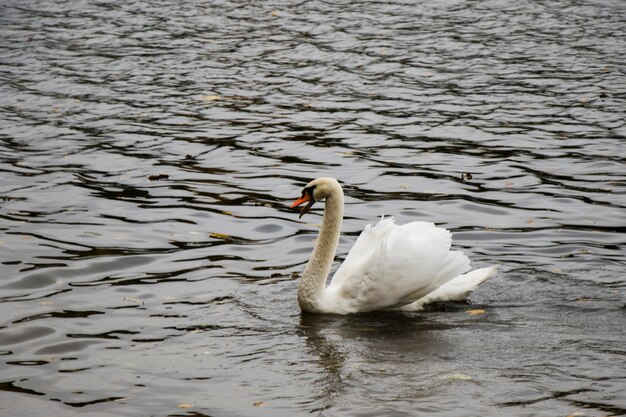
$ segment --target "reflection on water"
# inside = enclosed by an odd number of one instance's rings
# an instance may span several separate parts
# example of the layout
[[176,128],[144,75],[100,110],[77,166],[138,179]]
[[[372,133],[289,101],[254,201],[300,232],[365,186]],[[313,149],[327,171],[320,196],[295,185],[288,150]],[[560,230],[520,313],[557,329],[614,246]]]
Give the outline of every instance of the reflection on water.
[[[427,397],[426,392],[441,384],[453,380],[455,375],[445,375],[445,367],[438,366],[438,376],[430,375],[427,381],[417,382],[409,369],[426,374],[427,370],[421,363],[431,360],[433,354],[442,357],[449,357],[451,347],[439,337],[439,332],[452,329],[454,325],[432,322],[412,314],[391,313],[358,315],[346,317],[303,315],[301,319],[298,334],[304,337],[307,345],[314,356],[319,358],[318,364],[324,372],[320,384],[322,388],[320,398],[324,405],[323,409],[338,405],[340,396],[356,385],[369,385],[373,382],[379,387],[389,386],[388,380],[402,381],[410,385],[412,399]],[[368,393],[368,397],[375,393],[376,388]]]
[[[626,8],[622,2],[507,1],[377,2],[340,3],[310,2],[255,3],[225,2],[15,2],[0,4],[0,315],[0,415],[309,415],[598,415],[626,415],[624,264],[626,190],[624,141]],[[320,317],[300,315],[295,298],[297,279],[312,247],[321,213],[317,209],[304,224],[287,205],[310,179],[323,175],[339,177],[346,191],[346,215],[337,260],[344,258],[363,226],[382,214],[395,216],[399,223],[426,219],[453,230],[455,244],[480,266],[499,264],[500,274],[473,294],[469,303],[440,304],[422,313]]]

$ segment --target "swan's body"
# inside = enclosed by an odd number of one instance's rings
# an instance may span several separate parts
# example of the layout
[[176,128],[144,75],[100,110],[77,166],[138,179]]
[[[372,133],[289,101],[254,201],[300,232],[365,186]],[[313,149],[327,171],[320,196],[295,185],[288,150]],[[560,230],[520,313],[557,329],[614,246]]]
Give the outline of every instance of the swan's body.
[[298,290],[298,301],[302,311],[314,313],[330,313],[341,314],[398,309],[408,311],[418,311],[428,302],[462,300],[485,280],[495,274],[495,267],[481,269],[470,272],[469,260],[461,251],[451,251],[451,233],[428,222],[413,222],[400,226],[395,224],[393,218],[382,219],[375,227],[366,226],[327,287],[326,283],[339,240],[344,205],[342,188],[334,178],[318,178],[308,184],[292,207],[308,202],[300,216],[308,211],[316,201],[326,200],[321,229],[309,261],[305,268]]

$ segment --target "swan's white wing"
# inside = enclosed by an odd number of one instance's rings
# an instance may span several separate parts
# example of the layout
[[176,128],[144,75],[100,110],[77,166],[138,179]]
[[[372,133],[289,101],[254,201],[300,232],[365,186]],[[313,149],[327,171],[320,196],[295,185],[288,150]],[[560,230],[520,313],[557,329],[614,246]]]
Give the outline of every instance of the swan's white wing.
[[450,252],[451,236],[447,230],[425,222],[414,222],[397,227],[392,223],[378,235],[371,233],[380,226],[382,222],[374,228],[364,231],[365,239],[351,251],[344,265],[338,270],[327,291],[328,302],[337,306],[338,310],[348,312],[389,309],[408,304],[428,294],[446,282],[469,270],[469,260],[460,252]]
[[496,266],[475,270],[457,277],[447,282],[432,292],[412,303],[398,308],[404,311],[418,311],[423,309],[424,305],[435,302],[446,301],[456,301],[463,300],[483,282],[487,279],[495,275],[497,270]]
[[384,217],[373,227],[368,223],[349,252],[342,264],[333,276],[331,281],[328,287],[337,287],[341,285],[345,279],[351,276],[362,274],[370,259],[373,254],[378,248],[381,242],[385,240],[387,236],[390,232],[398,227],[394,222],[393,216],[385,219]]

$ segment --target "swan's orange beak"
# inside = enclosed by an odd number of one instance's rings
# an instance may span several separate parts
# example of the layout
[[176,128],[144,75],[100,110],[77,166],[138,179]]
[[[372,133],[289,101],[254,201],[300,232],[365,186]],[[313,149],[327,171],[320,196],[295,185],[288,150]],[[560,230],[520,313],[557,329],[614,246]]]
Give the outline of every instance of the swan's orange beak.
[[305,213],[307,213],[315,202],[315,201],[310,195],[305,193],[298,199],[294,202],[292,203],[291,208],[295,208],[296,207],[307,202],[308,202],[308,204],[302,208],[302,209],[299,216],[300,219]]
[[306,194],[304,194],[304,195],[291,204],[291,208],[294,208],[302,204],[311,200],[310,196]]

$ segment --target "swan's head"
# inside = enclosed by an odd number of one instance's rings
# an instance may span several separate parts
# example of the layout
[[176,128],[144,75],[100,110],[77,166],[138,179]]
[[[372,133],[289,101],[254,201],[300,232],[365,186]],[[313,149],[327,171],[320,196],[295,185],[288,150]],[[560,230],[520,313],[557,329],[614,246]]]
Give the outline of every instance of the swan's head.
[[341,193],[341,187],[339,183],[336,179],[328,177],[321,177],[309,182],[302,191],[301,197],[294,202],[290,207],[293,208],[301,205],[307,203],[302,209],[300,213],[299,218],[309,211],[310,209],[316,202],[321,201],[336,194],[337,192]]

